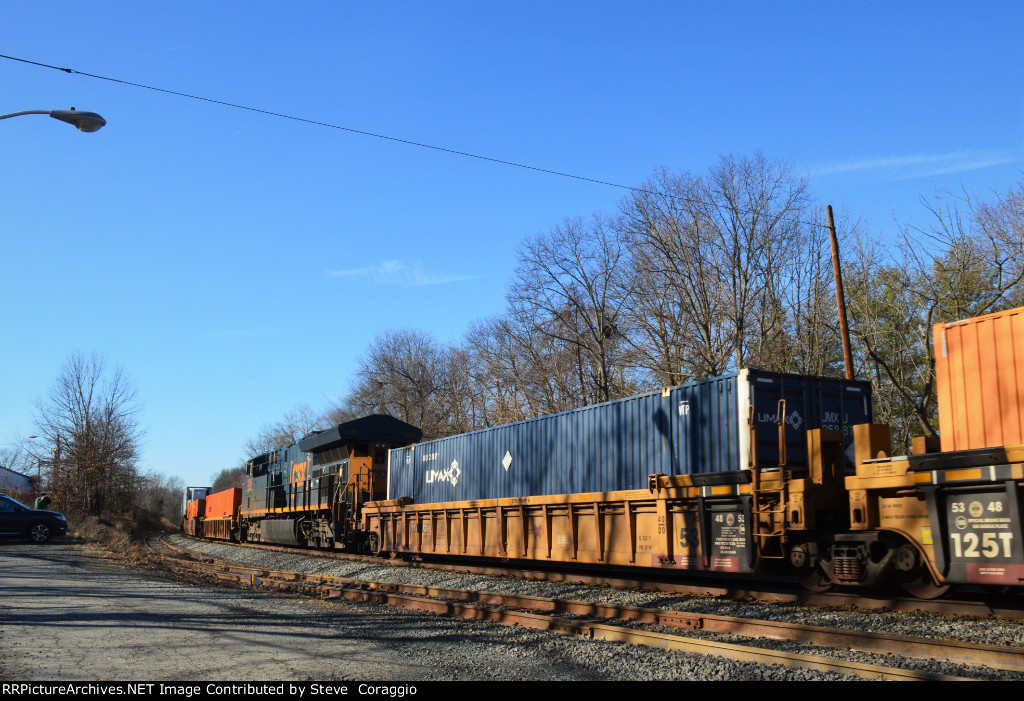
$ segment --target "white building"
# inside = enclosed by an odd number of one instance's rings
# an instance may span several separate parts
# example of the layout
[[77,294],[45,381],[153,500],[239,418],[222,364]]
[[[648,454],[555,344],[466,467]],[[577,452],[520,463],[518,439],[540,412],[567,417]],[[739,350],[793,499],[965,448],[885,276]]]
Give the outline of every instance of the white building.
[[0,491],[8,493],[11,492],[32,492],[31,479],[26,475],[14,471],[0,465]]

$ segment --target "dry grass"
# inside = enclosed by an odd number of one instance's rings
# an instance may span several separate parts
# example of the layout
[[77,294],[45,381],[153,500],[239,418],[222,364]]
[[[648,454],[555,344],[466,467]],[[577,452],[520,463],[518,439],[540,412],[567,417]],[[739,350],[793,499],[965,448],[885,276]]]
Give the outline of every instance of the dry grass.
[[69,521],[69,535],[90,546],[96,547],[118,558],[133,561],[140,561],[146,558],[143,543],[145,537],[155,532],[175,530],[174,525],[146,511],[139,511],[125,516],[105,516],[101,517],[70,512],[66,514]]

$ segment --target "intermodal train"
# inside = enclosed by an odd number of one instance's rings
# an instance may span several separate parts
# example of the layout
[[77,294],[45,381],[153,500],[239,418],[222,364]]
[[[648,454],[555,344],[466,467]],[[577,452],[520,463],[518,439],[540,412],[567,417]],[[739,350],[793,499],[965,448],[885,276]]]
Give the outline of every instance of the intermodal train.
[[1021,491],[1024,486],[1024,307],[934,327],[940,440],[917,438],[910,456],[893,456],[889,426],[873,423],[870,383],[747,370],[595,406],[426,442],[416,427],[389,416],[373,415],[308,435],[297,444],[250,459],[242,486],[188,501],[183,531],[206,537],[432,559],[480,558],[626,569],[641,568],[800,579],[808,588],[901,586],[920,597],[941,596],[952,585],[971,584],[1002,589],[1024,585]]

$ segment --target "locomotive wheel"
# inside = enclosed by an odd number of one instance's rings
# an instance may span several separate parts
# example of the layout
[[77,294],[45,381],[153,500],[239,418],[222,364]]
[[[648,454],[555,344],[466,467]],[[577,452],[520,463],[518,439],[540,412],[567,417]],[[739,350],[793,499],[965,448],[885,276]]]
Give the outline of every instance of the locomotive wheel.
[[917,598],[928,600],[940,598],[946,595],[952,586],[948,585],[939,585],[935,584],[930,575],[926,572],[921,574],[918,578],[906,581],[902,583],[902,588],[908,593]]
[[819,569],[816,566],[812,571],[801,580],[801,585],[809,591],[817,593],[823,593],[829,591],[833,586],[833,582]]

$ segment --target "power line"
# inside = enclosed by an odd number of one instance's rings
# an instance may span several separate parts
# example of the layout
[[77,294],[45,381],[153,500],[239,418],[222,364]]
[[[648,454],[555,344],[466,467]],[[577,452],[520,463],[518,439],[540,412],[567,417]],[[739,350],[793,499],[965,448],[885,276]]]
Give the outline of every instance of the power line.
[[636,190],[637,188],[610,182],[530,165],[471,153],[358,129],[238,104],[104,76],[4,55],[0,55],[3,58],[79,75],[197,100],[262,114],[335,129],[357,134],[452,154],[535,171],[628,190]]
[[[689,203],[717,207],[715,203],[633,186],[624,185],[602,180],[453,149],[320,121],[181,92],[85,72],[70,68],[61,67],[16,57],[0,54],[0,58],[106,81],[219,105],[342,131],[436,151],[533,171],[621,189],[636,193],[681,200]],[[796,219],[795,222],[817,227],[828,228],[824,224]]]

